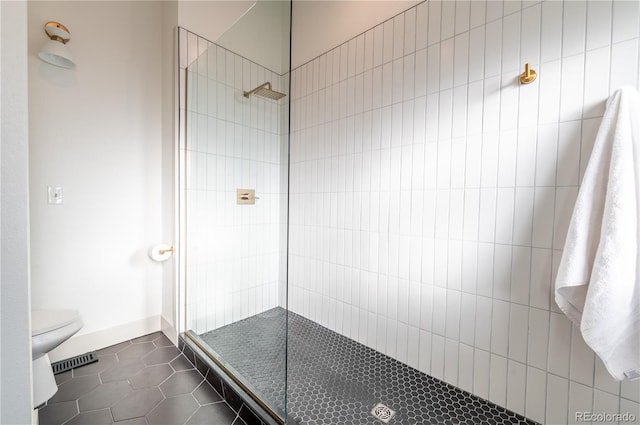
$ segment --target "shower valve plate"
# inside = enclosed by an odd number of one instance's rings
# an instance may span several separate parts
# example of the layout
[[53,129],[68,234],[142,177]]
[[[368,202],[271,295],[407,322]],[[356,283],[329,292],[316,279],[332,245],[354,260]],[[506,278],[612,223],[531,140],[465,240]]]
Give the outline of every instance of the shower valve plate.
[[255,193],[255,189],[237,189],[236,194],[236,203],[239,205],[254,205],[256,199]]
[[379,403],[372,409],[371,413],[375,418],[381,421],[386,424],[390,422],[393,417],[396,413],[396,412],[388,407],[381,403]]

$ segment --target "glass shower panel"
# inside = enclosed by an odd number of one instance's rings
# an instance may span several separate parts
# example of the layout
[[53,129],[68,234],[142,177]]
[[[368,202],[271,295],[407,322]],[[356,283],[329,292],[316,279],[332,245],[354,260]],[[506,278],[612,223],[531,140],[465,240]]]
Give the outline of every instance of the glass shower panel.
[[[189,282],[189,327],[199,333],[224,326],[278,305],[280,277],[279,272],[281,213],[281,151],[283,143],[279,119],[281,107],[277,102],[258,98],[244,98],[242,80],[235,82],[235,77],[254,74],[253,80],[266,79],[281,91],[282,77],[259,66],[213,43],[190,67],[187,78],[189,114],[187,124],[188,137],[187,176],[187,254]],[[239,204],[238,192],[256,191],[251,204]],[[206,283],[216,281],[214,288]],[[246,88],[257,83],[247,82]],[[224,71],[230,71],[227,79]]]
[[[189,336],[205,349],[211,358],[275,417],[284,418],[286,373],[286,261],[287,239],[289,44],[289,2],[260,1],[215,43],[191,34],[187,35],[188,56],[195,57],[186,69],[184,169],[185,263],[185,318]],[[270,46],[262,46],[265,37],[272,42]],[[259,31],[266,26],[268,35]]]

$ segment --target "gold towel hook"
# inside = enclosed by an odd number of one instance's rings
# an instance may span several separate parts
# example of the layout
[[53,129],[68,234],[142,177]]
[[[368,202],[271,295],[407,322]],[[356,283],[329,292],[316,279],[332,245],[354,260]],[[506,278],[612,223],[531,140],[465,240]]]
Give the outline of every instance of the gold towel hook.
[[537,75],[536,71],[530,68],[530,64],[526,62],[525,67],[525,72],[520,75],[520,80],[521,84],[527,84],[531,83],[536,79]]

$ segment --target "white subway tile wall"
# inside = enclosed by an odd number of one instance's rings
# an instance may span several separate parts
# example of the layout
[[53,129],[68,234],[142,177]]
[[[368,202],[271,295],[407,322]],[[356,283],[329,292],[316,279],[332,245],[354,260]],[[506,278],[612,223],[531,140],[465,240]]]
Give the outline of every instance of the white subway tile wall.
[[[269,80],[276,91],[288,93],[288,76],[282,76],[181,28],[181,71],[186,99],[181,108],[181,121],[186,124],[181,143],[181,155],[186,164],[182,185],[182,212],[184,220],[186,287],[187,328],[199,334],[248,317],[285,303],[286,223],[288,105],[285,100],[276,102],[255,96],[246,99],[242,94]],[[236,205],[236,189],[255,189],[257,198],[255,205]]]
[[[552,286],[577,192],[608,95],[622,85],[638,86],[640,3],[636,1],[425,1],[292,71],[289,309],[432,375],[541,422],[551,424],[576,423],[576,412],[633,413],[640,424],[640,382],[615,382],[582,339],[579,332],[554,305]],[[518,77],[527,62],[540,74],[532,85],[519,85]]]

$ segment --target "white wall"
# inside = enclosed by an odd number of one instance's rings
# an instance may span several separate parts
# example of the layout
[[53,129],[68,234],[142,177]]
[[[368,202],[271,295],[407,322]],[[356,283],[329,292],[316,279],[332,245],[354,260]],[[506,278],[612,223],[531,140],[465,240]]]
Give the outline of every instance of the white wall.
[[255,5],[256,0],[226,0],[206,1],[178,0],[178,25],[210,41],[215,41],[237,22],[241,17]]
[[289,71],[290,61],[290,20],[291,6],[289,1],[265,0],[267,1],[259,1],[239,19],[236,23],[217,39],[213,40],[217,44],[230,50],[239,55],[247,58],[281,75]]
[[[163,265],[152,262],[147,256],[148,247],[159,242],[173,242],[163,230],[163,193],[167,179],[163,179],[162,106],[163,2],[47,2],[29,2],[29,98],[32,300],[33,308],[71,308],[79,310],[84,320],[84,327],[75,338],[124,325],[117,333],[93,343],[107,345],[135,336],[126,334],[160,330],[162,279]],[[60,20],[71,32],[70,48],[77,64],[77,69],[69,70],[54,67],[39,60],[35,55],[46,39],[42,27],[47,20]],[[46,195],[47,185],[63,187],[64,205],[48,205]],[[109,28],[96,27],[96,22],[110,22]]]
[[[289,307],[305,316],[436,377],[541,422],[551,424],[572,423],[578,411],[635,414],[640,421],[640,382],[615,383],[575,329],[555,305],[551,289],[578,187],[609,93],[626,83],[638,87],[640,3],[627,1],[503,2],[428,1],[372,29],[295,70],[292,75],[291,216]],[[523,87],[516,80],[528,61],[538,73],[538,81]]]
[[28,218],[28,166],[27,65],[26,53],[27,11],[26,2],[0,2],[0,9],[0,171],[0,275],[1,279],[0,294],[0,309],[2,316],[0,323],[0,424],[24,424],[31,423],[32,410],[31,365],[29,257]]
[[[178,4],[172,1],[163,3],[162,64],[162,176],[162,240],[167,241],[172,241],[176,249],[178,249],[179,214],[178,199],[179,188],[178,183],[178,119],[178,110],[177,36]],[[179,250],[174,253],[174,260],[162,262],[162,331],[177,344],[179,324],[178,316],[180,300],[178,294],[178,259],[180,254]]]

